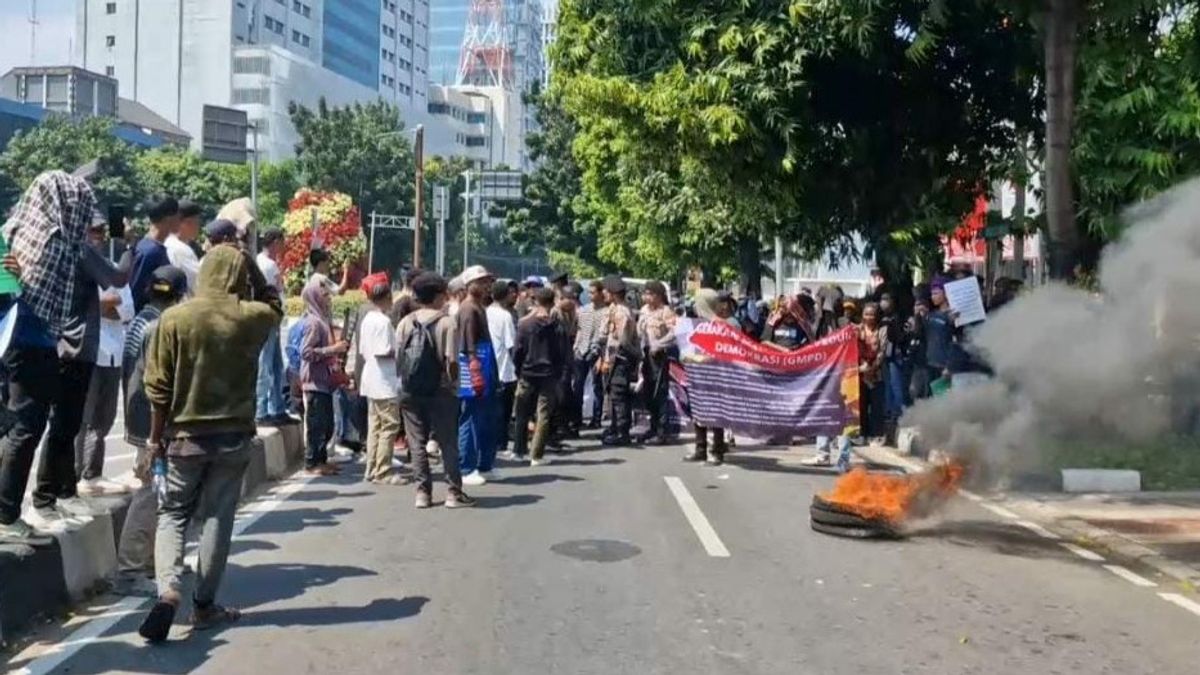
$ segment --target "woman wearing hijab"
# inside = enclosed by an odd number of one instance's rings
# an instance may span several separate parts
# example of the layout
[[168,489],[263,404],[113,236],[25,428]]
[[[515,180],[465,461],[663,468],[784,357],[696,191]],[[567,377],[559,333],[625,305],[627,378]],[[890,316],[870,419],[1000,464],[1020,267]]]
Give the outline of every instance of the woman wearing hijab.
[[337,356],[348,352],[348,344],[344,341],[334,342],[331,321],[331,300],[329,288],[319,282],[310,282],[301,293],[305,308],[306,329],[301,348],[301,385],[305,398],[305,423],[307,444],[304,468],[311,474],[328,475],[339,473],[337,467],[328,463],[327,447],[334,430],[333,393],[339,388],[334,373],[339,367]]
[[[694,423],[695,441],[693,452],[684,456],[684,461],[693,462],[707,461],[708,465],[715,466],[723,465],[723,458],[728,449],[724,428],[708,428]],[[740,330],[739,324],[733,317],[728,303],[714,289],[700,289],[695,296],[694,308],[697,318],[701,321],[717,321],[726,323],[735,329]],[[708,441],[709,430],[713,436],[711,448]]]

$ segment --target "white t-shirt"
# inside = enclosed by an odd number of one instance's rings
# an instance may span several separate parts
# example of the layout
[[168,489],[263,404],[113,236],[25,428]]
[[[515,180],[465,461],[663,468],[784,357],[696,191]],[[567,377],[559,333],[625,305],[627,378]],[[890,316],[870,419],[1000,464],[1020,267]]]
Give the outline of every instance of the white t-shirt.
[[377,309],[373,309],[362,319],[358,341],[358,351],[363,360],[362,379],[359,390],[362,395],[372,400],[384,400],[397,398],[400,390],[400,383],[396,368],[395,352],[396,340],[389,318]]
[[310,278],[310,283],[315,282],[325,286],[332,294],[337,295],[340,289],[339,284],[333,281],[331,278],[324,274],[319,272],[314,272]]
[[188,294],[195,294],[200,266],[200,260],[190,246],[172,233],[165,241],[165,246],[170,264],[182,270],[187,278]]
[[517,380],[516,372],[512,353],[515,346],[515,324],[512,313],[496,304],[492,304],[486,310],[487,320],[499,371],[499,375],[501,383],[511,383]]
[[282,286],[280,282],[280,270],[276,262],[269,257],[265,252],[260,252],[256,258],[257,265],[265,278],[266,282],[278,291],[282,291]]

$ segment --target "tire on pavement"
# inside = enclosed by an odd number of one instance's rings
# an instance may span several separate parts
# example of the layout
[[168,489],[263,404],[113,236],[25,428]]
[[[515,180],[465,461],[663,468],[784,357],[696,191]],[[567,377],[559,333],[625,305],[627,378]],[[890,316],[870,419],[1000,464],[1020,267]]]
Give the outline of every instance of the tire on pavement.
[[888,534],[878,528],[872,527],[847,527],[824,524],[814,520],[810,522],[811,527],[814,531],[828,535],[856,539],[864,539],[883,538],[889,536]]

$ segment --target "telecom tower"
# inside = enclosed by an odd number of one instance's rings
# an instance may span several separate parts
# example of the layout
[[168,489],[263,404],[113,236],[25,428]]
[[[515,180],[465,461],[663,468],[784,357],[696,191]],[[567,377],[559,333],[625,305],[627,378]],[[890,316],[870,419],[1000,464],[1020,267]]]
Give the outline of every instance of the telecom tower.
[[515,86],[512,44],[505,0],[471,0],[467,24],[461,51],[457,84],[478,86],[511,88]]

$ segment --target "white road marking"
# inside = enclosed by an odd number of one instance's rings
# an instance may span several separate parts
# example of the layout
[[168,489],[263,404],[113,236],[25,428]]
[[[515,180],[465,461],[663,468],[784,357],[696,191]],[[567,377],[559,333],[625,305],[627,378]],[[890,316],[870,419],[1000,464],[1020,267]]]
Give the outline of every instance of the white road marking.
[[1061,542],[1061,546],[1083,559],[1095,562],[1104,562],[1105,558],[1098,554],[1069,542]]
[[[128,597],[117,603],[95,618],[88,620],[79,628],[24,667],[16,671],[13,675],[48,675],[57,671],[58,667],[76,655],[80,650],[93,643],[119,622],[131,614],[141,611],[151,603],[151,599]],[[304,487],[310,481],[309,477],[302,475],[281,483],[263,495],[244,506],[242,510],[249,510],[249,516],[237,519],[232,536],[237,537],[259,519],[272,511]]]
[[1060,537],[1039,524],[1024,520],[1018,520],[1017,524],[1030,530],[1042,537],[1047,539],[1056,541],[1061,539]]
[[1020,520],[1019,516],[1013,512],[1000,506],[988,503],[981,502],[980,506],[999,516],[1013,520]]
[[730,557],[730,553],[680,478],[667,475],[664,479],[688,521],[696,533],[709,556],[714,557]]
[[1157,587],[1156,583],[1142,576],[1137,574],[1126,568],[1118,565],[1105,564],[1103,567],[1114,574],[1139,587]]
[[969,491],[965,490],[959,490],[960,494],[966,498],[974,502],[982,502],[984,498],[979,495]]
[[1158,593],[1159,597],[1180,607],[1200,617],[1200,604],[1180,594],[1174,593]]

